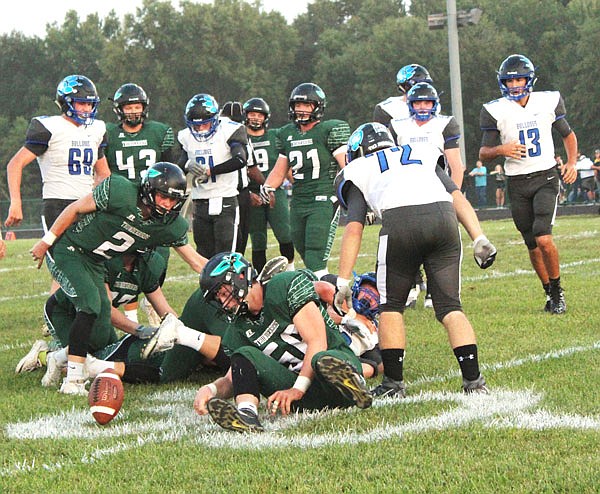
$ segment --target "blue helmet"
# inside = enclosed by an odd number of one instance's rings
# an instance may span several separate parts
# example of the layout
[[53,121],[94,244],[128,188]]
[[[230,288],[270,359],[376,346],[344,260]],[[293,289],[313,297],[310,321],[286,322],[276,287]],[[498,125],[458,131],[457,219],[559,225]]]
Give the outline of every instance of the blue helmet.
[[[410,115],[415,117],[416,120],[423,121],[429,121],[436,113],[439,106],[439,97],[436,89],[430,84],[426,82],[421,82],[414,85],[409,91],[407,95],[407,101]],[[415,110],[412,104],[416,101],[433,101],[433,105],[431,109],[423,109]]]
[[[498,83],[503,97],[512,100],[520,100],[530,94],[537,79],[535,72],[535,68],[531,60],[524,56],[519,54],[513,54],[506,58],[501,64],[497,74]],[[526,85],[508,89],[505,81],[516,78],[526,78]]]
[[377,286],[376,274],[373,272],[368,272],[361,275],[355,275],[352,287],[352,299],[353,309],[359,314],[363,315],[372,321],[376,320],[380,312],[380,298]]
[[[62,80],[57,87],[55,101],[63,113],[72,120],[81,125],[91,125],[95,119],[99,102],[100,100],[94,83],[87,77],[80,75],[69,75]],[[89,111],[77,111],[74,107],[75,102],[92,103],[92,109]]]
[[406,94],[413,86],[419,82],[427,82],[433,85],[433,81],[427,69],[421,65],[415,64],[410,64],[401,68],[396,75],[397,86],[401,93]]
[[[189,100],[186,106],[184,117],[187,126],[195,139],[199,141],[207,141],[216,131],[219,124],[219,106],[214,97],[208,94],[197,94]],[[210,123],[209,129],[204,131],[197,131],[194,126]]]

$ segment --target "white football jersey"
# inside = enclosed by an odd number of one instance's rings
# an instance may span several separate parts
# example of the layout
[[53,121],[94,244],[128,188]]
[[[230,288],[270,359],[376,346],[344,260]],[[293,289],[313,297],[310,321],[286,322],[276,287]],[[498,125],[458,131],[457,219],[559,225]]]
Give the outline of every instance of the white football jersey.
[[407,118],[410,116],[407,103],[402,96],[396,96],[394,97],[390,97],[383,101],[378,104],[379,108],[390,116],[390,120],[395,119],[402,119]]
[[43,199],[57,199],[76,200],[91,192],[93,187],[93,180],[94,166],[98,158],[98,151],[106,131],[105,123],[100,120],[94,120],[92,124],[87,126],[78,126],[61,115],[38,117],[33,118],[51,133],[45,152],[37,157],[43,183],[42,194]]
[[486,111],[495,119],[497,129],[500,134],[500,139],[503,144],[517,140],[527,146],[527,156],[521,159],[505,158],[505,175],[510,176],[521,175],[550,169],[555,166],[554,155],[554,144],[552,134],[552,125],[557,118],[555,111],[560,99],[560,93],[556,91],[542,91],[540,92],[532,92],[525,107],[521,106],[518,102],[503,98],[492,101],[483,105]]
[[[235,132],[244,125],[233,121],[226,117],[222,117],[216,131],[207,141],[197,141],[188,128],[183,129],[178,132],[178,140],[188,156],[188,162],[192,160],[212,167],[222,163],[232,158],[230,146],[227,142]],[[207,199],[219,197],[232,197],[238,195],[238,170],[232,172],[211,176],[205,182],[199,183],[194,180],[191,195],[191,199]]]
[[407,144],[382,150],[354,160],[347,164],[340,172],[345,180],[351,182],[360,189],[368,205],[377,216],[381,218],[383,211],[397,207],[410,206],[440,202],[452,202],[452,198],[436,174],[437,161],[440,154],[440,148],[426,141],[418,140],[411,144]]
[[[402,145],[406,144],[411,145],[418,142],[427,144],[438,151],[437,157],[444,152],[445,140],[448,137],[458,137],[453,135],[452,136],[446,135],[445,129],[452,123],[454,117],[443,115],[436,115],[420,127],[413,118],[397,119],[391,121],[390,126],[393,130],[396,136],[397,145]],[[459,133],[458,127],[456,128],[454,134]]]

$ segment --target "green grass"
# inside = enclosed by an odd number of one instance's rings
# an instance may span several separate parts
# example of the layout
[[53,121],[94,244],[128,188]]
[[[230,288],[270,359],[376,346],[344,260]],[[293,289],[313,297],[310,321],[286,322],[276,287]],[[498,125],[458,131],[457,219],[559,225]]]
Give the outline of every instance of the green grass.
[[[460,394],[460,376],[443,328],[422,305],[406,313],[408,344],[405,368],[409,397],[402,402],[379,404],[370,409],[329,412],[284,420],[264,419],[269,432],[260,436],[241,436],[222,432],[206,418],[195,415],[192,404],[195,389],[216,375],[198,373],[189,381],[172,386],[126,385],[126,400],[119,416],[105,428],[96,425],[87,410],[86,399],[61,395],[40,385],[41,371],[15,376],[13,367],[40,334],[43,307],[50,281],[46,268],[36,271],[27,252],[35,240],[9,241],[7,258],[0,262],[0,493],[53,492],[237,492],[350,493],[442,492],[597,493],[600,488],[600,403],[598,361],[600,354],[600,318],[596,300],[600,269],[598,216],[559,217],[554,235],[561,254],[562,276],[569,310],[565,316],[543,314],[544,297],[540,284],[531,270],[527,253],[511,221],[484,222],[486,233],[498,249],[498,260],[488,271],[479,270],[472,259],[470,243],[465,242],[462,294],[465,311],[476,330],[482,367],[493,396],[466,398]],[[197,286],[198,278],[173,254],[164,290],[175,308],[180,311],[187,297]],[[372,270],[374,265],[378,226],[367,227],[357,271]],[[329,268],[335,272],[341,232],[338,233]]]

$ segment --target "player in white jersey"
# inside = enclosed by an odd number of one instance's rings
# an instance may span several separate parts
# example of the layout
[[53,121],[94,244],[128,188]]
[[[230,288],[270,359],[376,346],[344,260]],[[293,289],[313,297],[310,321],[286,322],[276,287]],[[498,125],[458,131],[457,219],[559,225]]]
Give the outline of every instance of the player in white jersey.
[[[439,149],[443,150],[443,156],[440,160],[440,165],[444,168],[448,167],[452,179],[460,190],[465,167],[462,161],[458,141],[460,137],[460,129],[455,118],[451,116],[443,116],[439,114],[439,98],[435,89],[432,85],[426,82],[418,82],[409,89],[407,96],[407,110],[409,114],[409,118],[395,119],[391,120],[388,126],[396,140],[400,134],[406,134],[405,127],[409,128],[413,132],[417,132],[423,139],[427,138],[431,143],[435,142]],[[423,101],[426,100],[433,101],[434,105],[431,111],[418,113],[412,111],[411,107],[415,101]],[[410,307],[414,307],[418,293],[418,284],[413,287],[407,303]],[[425,307],[433,308],[430,290],[428,288],[425,300]],[[397,144],[405,144],[398,139]],[[421,278],[419,273],[416,278]],[[412,139],[417,138],[413,135]]]
[[410,64],[402,67],[398,72],[396,76],[397,87],[401,94],[400,96],[392,96],[377,104],[373,113],[373,121],[389,126],[391,120],[407,118],[410,116],[408,108],[406,96],[409,90],[418,82],[427,82],[433,85],[433,81],[427,69],[421,65],[417,64]]
[[42,220],[45,227],[51,225],[62,210],[70,203],[90,193],[94,184],[100,182],[110,174],[104,153],[106,142],[106,130],[104,122],[95,118],[99,99],[94,83],[83,75],[71,75],[64,78],[57,87],[55,101],[63,113],[58,116],[39,116],[32,119],[27,131],[25,143],[10,160],[7,166],[7,173],[11,203],[5,225],[9,227],[20,225],[23,219],[21,192],[21,185],[23,169],[37,158],[41,173],[43,205]]
[[[474,330],[462,310],[460,295],[460,266],[462,251],[457,217],[452,204],[453,198],[439,178],[438,158],[443,154],[436,137],[432,140],[424,137],[417,127],[411,128],[405,126],[398,137],[404,143],[396,147],[390,132],[377,122],[361,125],[352,135],[348,144],[348,164],[336,178],[336,190],[342,205],[348,209],[348,221],[342,241],[339,269],[337,305],[350,289],[342,280],[350,278],[360,247],[367,204],[382,220],[377,257],[377,285],[380,295],[380,313],[379,342],[384,368],[384,380],[371,392],[376,396],[405,396],[405,386],[403,380],[403,364],[406,341],[403,313],[406,300],[417,271],[423,263],[431,290],[436,317],[446,328],[451,346],[459,363],[463,378],[463,390],[467,393],[487,393],[485,382],[479,370]],[[479,264],[488,267],[492,261],[496,251],[486,238],[487,247]],[[426,109],[434,113],[433,101],[415,102],[415,111]]]
[[[521,234],[528,249],[531,263],[544,288],[546,296],[545,310],[553,314],[563,314],[566,310],[566,303],[560,281],[559,253],[552,236],[552,228],[556,214],[559,192],[559,171],[567,185],[576,180],[577,138],[565,118],[566,111],[562,97],[558,91],[533,92],[536,77],[534,64],[524,55],[514,54],[506,58],[499,67],[497,78],[503,97],[484,104],[480,116],[480,126],[483,132],[479,158],[485,163],[504,156],[507,187],[514,224]],[[555,164],[552,128],[561,135],[567,154],[567,163],[558,170]]]
[[246,166],[248,157],[247,152],[248,141],[245,126],[219,114],[219,106],[214,97],[208,94],[197,94],[189,100],[185,112],[186,129],[179,131],[178,140],[183,150],[178,164],[187,172],[193,175],[191,196],[194,204],[193,215],[193,234],[197,251],[205,257],[210,257],[219,252],[235,250],[239,220],[238,193],[238,171]]

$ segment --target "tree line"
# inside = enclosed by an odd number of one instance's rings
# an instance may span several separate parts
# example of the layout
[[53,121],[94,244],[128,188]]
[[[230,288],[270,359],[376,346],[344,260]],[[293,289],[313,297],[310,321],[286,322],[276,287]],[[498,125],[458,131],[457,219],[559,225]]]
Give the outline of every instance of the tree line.
[[[440,93],[443,112],[451,113],[447,29],[429,30],[427,15],[446,12],[446,0],[316,0],[290,25],[280,13],[263,11],[260,1],[216,0],[211,4],[182,1],[177,8],[168,1],[145,0],[142,7],[120,19],[113,11],[103,19],[94,13],[81,20],[75,11],[69,11],[61,24],[48,25],[43,36],[26,36],[16,31],[0,36],[0,161],[0,200],[8,200],[5,164],[22,144],[30,117],[58,113],[53,101],[57,83],[67,74],[80,73],[95,81],[101,98],[99,118],[110,121],[115,119],[109,99],[121,84],[132,81],[144,87],[150,98],[150,118],[170,123],[176,131],[184,126],[183,115],[186,102],[196,93],[209,92],[221,103],[258,96],[265,98],[272,109],[272,127],[286,124],[289,92],[300,82],[316,82],[327,94],[326,118],[345,118],[353,128],[370,119],[374,105],[389,96],[398,94],[394,78],[399,68],[409,63],[420,63],[428,68]],[[600,90],[595,83],[600,73],[596,50],[600,43],[600,0],[512,0],[506,3],[489,0],[456,1],[458,10],[483,9],[483,16],[478,24],[459,28],[460,62],[463,97],[464,135],[468,170],[474,166],[480,142],[479,115],[482,103],[500,96],[495,71],[508,54],[521,53],[531,58],[537,68],[537,90],[560,90],[566,102],[568,121],[576,131],[582,151],[589,155],[599,144],[600,119],[595,116]],[[23,198],[38,198],[42,195],[38,169],[34,164],[24,171]],[[556,151],[563,152],[559,139]]]

